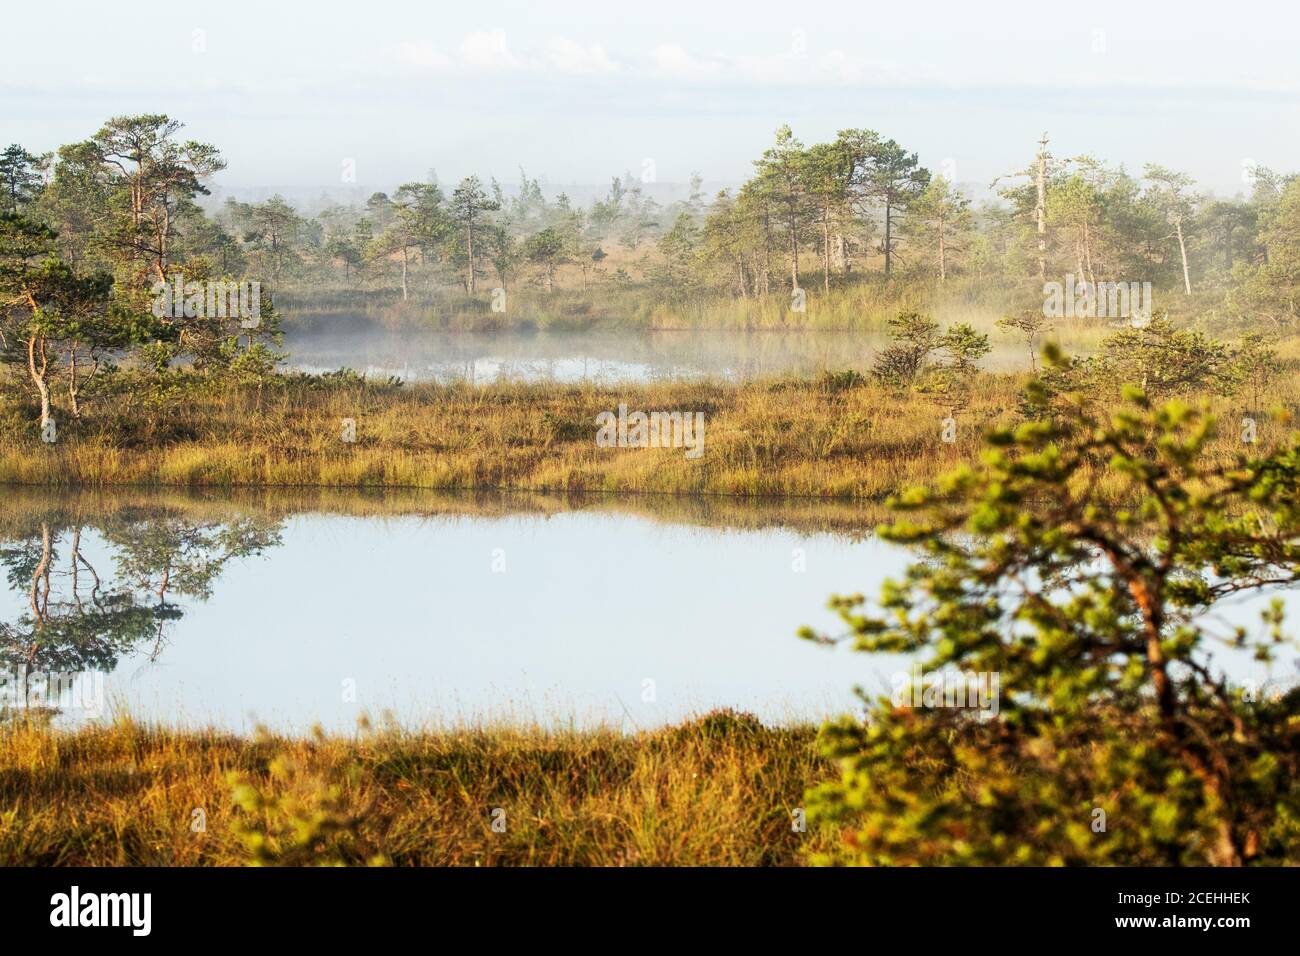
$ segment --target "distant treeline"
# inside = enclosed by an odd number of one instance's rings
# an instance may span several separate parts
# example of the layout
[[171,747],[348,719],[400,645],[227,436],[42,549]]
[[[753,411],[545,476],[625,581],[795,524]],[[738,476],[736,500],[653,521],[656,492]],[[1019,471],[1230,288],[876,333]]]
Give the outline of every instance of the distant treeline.
[[1300,261],[1300,193],[1295,177],[1260,167],[1250,170],[1242,195],[1220,199],[1199,192],[1190,176],[1148,163],[1139,176],[1090,156],[1056,157],[1045,135],[1023,165],[997,180],[998,199],[974,206],[953,181],[922,166],[916,153],[870,129],[845,129],[830,142],[805,145],[783,125],[743,186],[707,197],[696,174],[686,200],[660,206],[631,174],[613,178],[606,196],[582,208],[563,193],[546,197],[539,181],[521,170],[519,187],[509,197],[498,182],[469,175],[454,187],[416,181],[373,195],[362,205],[331,205],[308,218],[278,195],[257,204],[229,200],[212,215],[197,202],[209,177],[225,166],[216,146],[176,140],[182,125],[161,115],[115,118],[89,140],[40,157],[15,144],[0,159],[4,207],[55,229],[60,257],[79,271],[107,270],[121,278],[124,260],[159,278],[179,268],[191,276],[239,275],[286,287],[370,289],[409,299],[451,290],[467,295],[530,286],[542,291],[642,286],[679,296],[710,294],[747,298],[821,286],[822,291],[880,274],[925,282],[959,278],[1151,283],[1173,290],[1223,293],[1230,310],[1279,325],[1295,320]]
[[[1300,291],[1300,179],[1255,168],[1249,195],[1219,200],[1199,194],[1188,176],[1150,164],[1139,177],[1090,157],[1057,158],[1044,136],[1024,167],[999,179],[1000,199],[974,208],[951,181],[922,167],[915,153],[869,129],[843,129],[833,141],[806,146],[784,125],[740,189],[705,198],[697,175],[687,200],[661,207],[629,176],[614,179],[606,196],[581,209],[562,193],[550,199],[526,173],[515,195],[471,175],[449,190],[435,182],[412,182],[370,197],[363,207],[330,206],[308,219],[278,196],[256,203],[229,201],[212,213],[201,204],[212,176],[226,167],[217,146],[181,139],[182,124],[163,114],[112,118],[89,139],[40,156],[14,144],[0,158],[0,359],[18,368],[39,400],[41,422],[50,419],[53,387],[65,391],[70,416],[78,418],[88,379],[128,354],[135,369],[230,374],[245,382],[263,382],[282,358],[274,292],[287,289],[296,300],[408,300],[485,313],[524,290],[523,322],[553,312],[580,321],[631,313],[644,324],[770,324],[802,310],[805,293],[821,297],[819,322],[861,328],[855,317],[869,308],[890,315],[927,305],[924,298],[957,277],[1008,312],[1024,309],[1041,283],[1151,283],[1186,316],[1205,310],[1281,332],[1294,323]],[[202,308],[213,283],[259,283],[257,318]],[[158,309],[159,290],[176,289],[172,308]]]

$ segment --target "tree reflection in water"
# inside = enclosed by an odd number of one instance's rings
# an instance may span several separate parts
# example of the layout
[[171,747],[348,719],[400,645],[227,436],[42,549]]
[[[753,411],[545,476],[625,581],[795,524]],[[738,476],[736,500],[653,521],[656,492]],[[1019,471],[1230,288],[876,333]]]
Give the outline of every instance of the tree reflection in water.
[[[223,520],[197,520],[173,510],[127,509],[89,520],[82,514],[60,514],[54,511],[7,521],[0,531],[0,560],[9,588],[21,595],[24,609],[15,620],[0,622],[0,680],[12,680],[15,674],[37,671],[51,673],[112,672],[122,657],[146,649],[150,661],[156,661],[172,626],[185,612],[173,599],[207,600],[229,561],[255,556],[281,544],[282,520],[241,516]],[[98,538],[93,561],[82,544],[92,535]]]

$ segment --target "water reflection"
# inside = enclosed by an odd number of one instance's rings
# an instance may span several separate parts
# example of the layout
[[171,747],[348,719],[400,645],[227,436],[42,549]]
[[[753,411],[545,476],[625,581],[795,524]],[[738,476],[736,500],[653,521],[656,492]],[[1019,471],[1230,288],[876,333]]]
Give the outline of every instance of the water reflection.
[[[699,378],[741,381],[786,375],[812,375],[826,370],[869,369],[885,337],[855,332],[814,330],[782,331],[719,330],[453,333],[412,327],[393,331],[375,323],[322,319],[314,323],[306,319],[285,334],[291,368],[317,373],[347,367],[372,377],[394,376],[410,381],[489,383],[500,380],[616,384]],[[1025,348],[999,342],[982,364],[991,370],[1024,367]]]
[[155,662],[184,612],[186,600],[207,601],[228,562],[257,554],[280,544],[279,522],[245,518],[202,522],[160,509],[131,509],[95,518],[54,508],[35,514],[21,511],[8,519],[0,543],[0,562],[11,592],[21,596],[22,611],[0,623],[0,699],[9,707],[61,708],[59,694],[49,696],[29,678],[31,674],[62,675],[114,671],[123,658],[136,655]]
[[[315,723],[347,730],[364,711],[374,718],[391,711],[402,723],[510,720],[651,727],[718,705],[746,707],[770,719],[815,718],[849,706],[849,687],[833,658],[792,638],[799,624],[832,619],[818,613],[830,591],[852,589],[884,574],[886,549],[865,535],[877,513],[857,506],[800,502],[789,505],[641,499],[628,511],[614,510],[609,500],[559,501],[531,496],[356,497],[341,502],[133,495],[56,503],[40,496],[12,496],[0,537],[9,590],[0,596],[4,669],[103,673],[110,702],[144,719],[249,729],[259,722],[302,732]],[[88,716],[64,701],[62,721]]]
[[[852,685],[886,694],[909,658],[816,648],[793,638],[801,624],[836,633],[841,623],[825,607],[831,593],[877,593],[884,578],[899,575],[909,555],[869,535],[880,509],[842,502],[615,496],[580,498],[507,494],[259,492],[234,497],[122,491],[60,498],[1,488],[0,555],[8,588],[0,592],[0,667],[9,701],[28,700],[16,674],[90,675],[102,685],[67,687],[34,703],[52,703],[64,722],[102,717],[96,696],[140,719],[250,731],[258,723],[302,733],[314,724],[349,731],[363,713],[378,718],[390,711],[401,724],[512,721],[559,725],[611,724],[628,729],[660,725],[721,705],[748,709],[769,721],[817,719],[853,708]],[[1242,601],[1220,611],[1229,626],[1258,627],[1260,602]],[[1235,680],[1270,677],[1256,661],[1221,660]]]

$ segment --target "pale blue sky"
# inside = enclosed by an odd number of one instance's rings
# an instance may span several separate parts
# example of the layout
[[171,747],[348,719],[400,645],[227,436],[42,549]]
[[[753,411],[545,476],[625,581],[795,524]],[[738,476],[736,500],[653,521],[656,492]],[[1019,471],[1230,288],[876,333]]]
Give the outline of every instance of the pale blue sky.
[[1086,10],[1066,4],[935,2],[890,9],[861,3],[689,2],[423,4],[324,0],[294,8],[247,2],[161,3],[143,0],[127,7],[57,1],[6,10],[7,55],[0,63],[0,137],[41,151],[89,135],[110,114],[167,111],[188,124],[189,135],[219,144],[231,165],[220,179],[225,188],[339,189],[343,160],[355,160],[358,188],[387,188],[436,168],[444,181],[475,172],[513,183],[519,164],[553,184],[600,184],[653,158],[659,182],[681,182],[697,169],[711,185],[739,181],[782,121],[810,142],[846,126],[870,126],[919,151],[928,166],[978,185],[1025,161],[1042,129],[1050,130],[1058,155],[1090,152],[1132,166],[1151,160],[1187,170],[1218,192],[1243,189],[1243,162],[1293,169],[1300,131],[1300,77],[1296,76],[1293,40],[1300,16],[1294,6],[1275,3],[1090,4]]

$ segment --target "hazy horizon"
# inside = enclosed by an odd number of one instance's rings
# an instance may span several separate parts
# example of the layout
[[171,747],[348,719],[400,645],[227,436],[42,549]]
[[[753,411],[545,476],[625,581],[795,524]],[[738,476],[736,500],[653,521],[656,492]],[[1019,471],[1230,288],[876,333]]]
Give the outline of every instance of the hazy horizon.
[[[743,15],[681,2],[612,8],[586,3],[555,4],[542,11],[489,1],[467,10],[415,9],[385,0],[359,7],[327,1],[308,18],[269,6],[232,2],[220,18],[198,5],[164,6],[148,0],[133,15],[57,2],[8,14],[13,35],[25,38],[0,67],[5,140],[41,152],[91,136],[110,115],[163,111],[187,124],[184,135],[219,146],[229,165],[213,182],[225,195],[366,193],[437,173],[444,184],[473,173],[512,185],[521,166],[551,188],[584,194],[653,162],[655,186],[666,192],[698,171],[710,190],[745,180],[778,125],[788,122],[806,143],[830,138],[838,128],[864,125],[893,138],[978,195],[994,177],[1026,164],[1045,129],[1058,157],[1089,153],[1137,171],[1148,160],[1187,171],[1206,189],[1226,196],[1248,189],[1243,171],[1251,162],[1286,170],[1296,149],[1300,92],[1288,44],[1298,13],[1261,4],[1185,4],[1177,14],[1106,2],[1082,16],[1013,2],[1000,12],[948,4],[917,10],[869,11],[838,1],[790,12],[772,3],[753,3]],[[344,161],[354,163],[355,181],[342,181]],[[60,51],[59,69],[48,66],[51,49]]]

